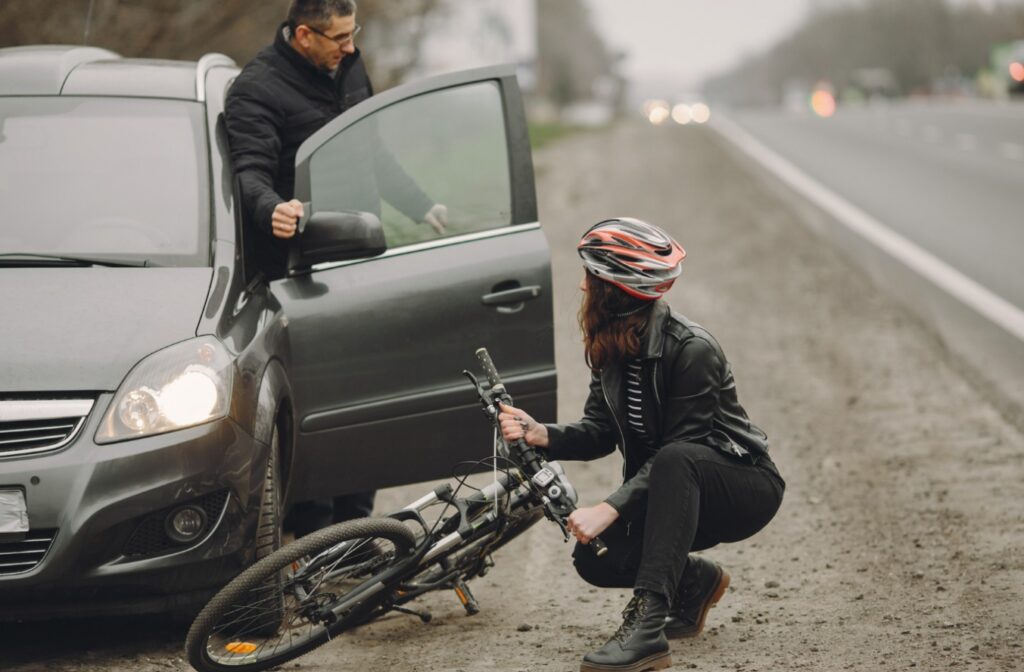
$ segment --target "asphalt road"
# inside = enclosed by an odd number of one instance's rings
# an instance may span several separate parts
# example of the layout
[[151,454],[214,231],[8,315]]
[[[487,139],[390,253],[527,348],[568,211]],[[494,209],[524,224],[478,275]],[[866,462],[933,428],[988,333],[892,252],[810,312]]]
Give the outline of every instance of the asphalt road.
[[842,197],[1014,305],[1024,307],[1024,104],[999,104],[966,101],[925,103],[906,103],[856,108],[843,107],[830,119],[781,111],[735,111],[729,116],[762,143]]
[[[573,421],[581,414],[588,379],[574,318],[579,302],[580,263],[573,247],[587,225],[611,215],[633,215],[665,225],[688,251],[683,274],[668,298],[672,306],[714,332],[733,366],[741,402],[772,440],[772,453],[787,482],[785,501],[775,520],[753,539],[712,549],[705,554],[726,566],[734,579],[727,594],[710,615],[703,637],[673,643],[674,668],[725,672],[933,670],[1003,671],[1021,669],[1024,610],[1024,437],[952,365],[934,333],[812,232],[818,212],[800,206],[795,195],[768,187],[768,180],[711,129],[623,124],[604,132],[577,134],[539,152],[536,158],[541,219],[552,250],[560,420]],[[319,672],[346,670],[405,672],[559,672],[578,669],[580,658],[615,632],[628,591],[595,589],[580,580],[557,530],[543,522],[496,553],[496,568],[472,585],[483,611],[468,618],[453,594],[443,592],[422,598],[435,617],[426,626],[413,616],[395,615],[356,630],[280,669]],[[183,672],[182,629],[157,620],[121,619],[0,626],[0,669],[9,672]],[[621,461],[613,458],[565,465],[585,505],[601,501],[618,483]],[[429,485],[416,485],[381,492],[378,507],[387,511],[418,497]]]

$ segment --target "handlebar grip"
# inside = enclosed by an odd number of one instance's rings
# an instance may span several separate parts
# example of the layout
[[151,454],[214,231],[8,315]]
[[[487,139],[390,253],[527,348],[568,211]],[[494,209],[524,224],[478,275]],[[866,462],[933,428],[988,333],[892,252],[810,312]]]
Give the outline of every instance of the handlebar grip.
[[606,555],[608,551],[606,544],[598,537],[594,537],[589,543],[590,546],[597,557],[602,557]]
[[476,350],[476,355],[482,366],[489,383],[492,387],[501,384],[500,377],[492,360],[486,348],[483,347]]

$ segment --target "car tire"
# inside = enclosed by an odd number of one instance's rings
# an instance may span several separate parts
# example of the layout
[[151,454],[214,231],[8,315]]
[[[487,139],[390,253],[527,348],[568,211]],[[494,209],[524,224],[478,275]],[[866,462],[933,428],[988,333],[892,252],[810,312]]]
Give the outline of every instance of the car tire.
[[[275,424],[272,429],[271,442],[261,494],[255,545],[254,563],[270,555],[282,546],[281,484],[279,450],[279,427]],[[277,601],[277,609],[266,609],[261,622],[251,626],[253,632],[269,636],[278,629],[284,614],[284,603],[281,594],[281,576],[273,577],[259,596],[258,601],[266,605],[267,601]]]
[[281,547],[283,518],[281,508],[280,440],[279,427],[275,424],[272,431],[270,448],[261,495],[255,550],[255,561],[262,559]]

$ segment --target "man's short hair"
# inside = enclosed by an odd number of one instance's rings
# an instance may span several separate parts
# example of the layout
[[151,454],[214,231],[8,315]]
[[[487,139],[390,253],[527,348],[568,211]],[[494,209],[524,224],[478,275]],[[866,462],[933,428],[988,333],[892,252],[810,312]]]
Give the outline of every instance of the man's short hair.
[[288,26],[293,30],[299,25],[307,25],[320,29],[327,28],[332,18],[336,16],[347,17],[355,14],[357,8],[355,0],[292,0],[287,17]]

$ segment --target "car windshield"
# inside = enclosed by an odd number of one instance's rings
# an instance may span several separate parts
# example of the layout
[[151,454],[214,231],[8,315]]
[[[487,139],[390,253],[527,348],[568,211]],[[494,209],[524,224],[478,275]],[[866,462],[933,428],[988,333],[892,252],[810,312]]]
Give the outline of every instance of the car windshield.
[[206,266],[210,264],[208,174],[204,142],[202,106],[186,101],[114,98],[12,97],[0,99],[0,200],[4,214],[0,234],[0,254],[53,255],[94,258],[160,266]]

